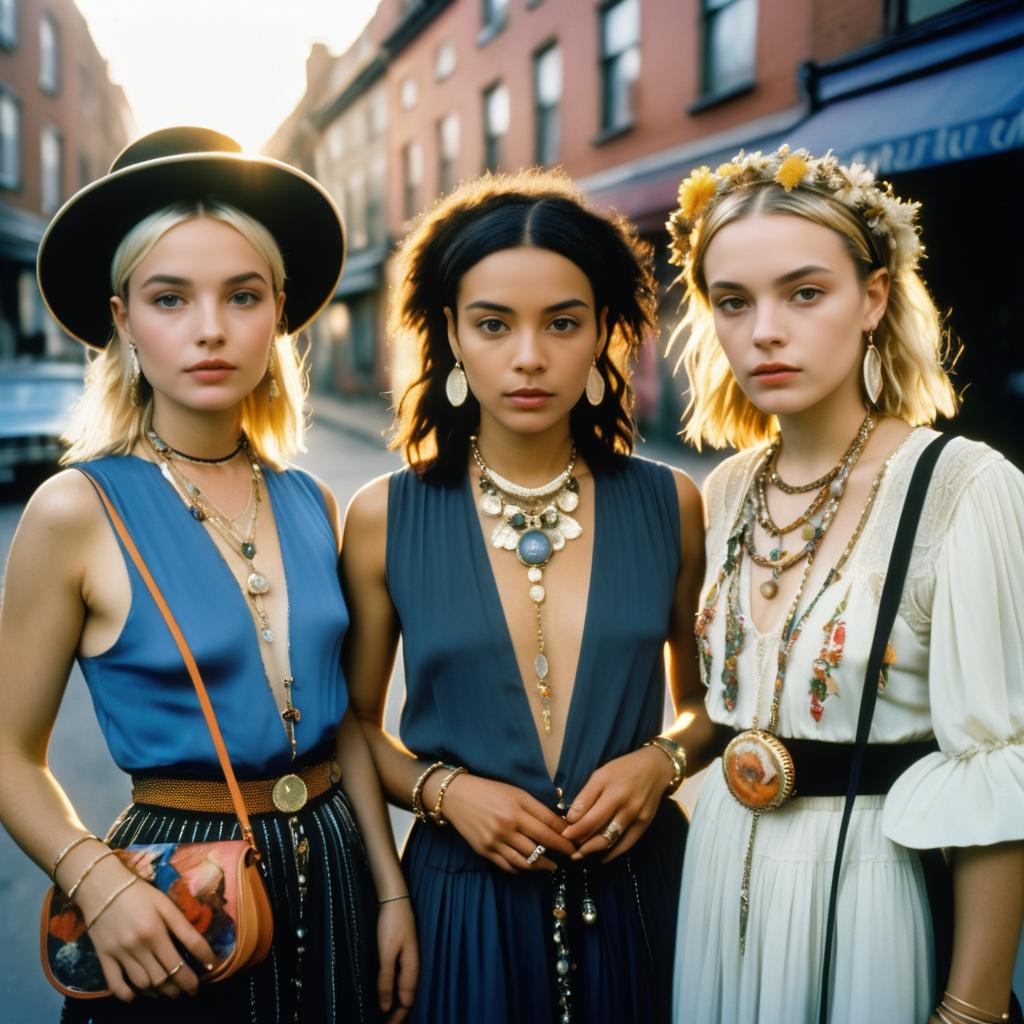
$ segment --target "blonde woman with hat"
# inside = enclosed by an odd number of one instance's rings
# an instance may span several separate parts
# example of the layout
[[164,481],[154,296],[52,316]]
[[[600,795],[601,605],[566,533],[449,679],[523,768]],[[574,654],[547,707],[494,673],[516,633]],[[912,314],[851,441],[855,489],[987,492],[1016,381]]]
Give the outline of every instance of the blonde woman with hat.
[[955,415],[957,400],[944,367],[941,320],[917,270],[922,250],[915,203],[900,199],[866,167],[784,148],[695,171],[683,182],[669,227],[688,302],[680,331],[691,392],[686,435],[692,442],[739,448],[706,480],[707,568],[696,627],[707,710],[722,734],[723,759],[712,766],[695,808],[683,876],[675,976],[675,1020],[680,1024],[800,1021],[970,1024],[1009,1020],[1013,963],[1024,911],[1024,475],[988,446],[932,430],[936,417]]
[[[129,145],[106,176],[79,192],[56,215],[39,247],[39,284],[47,306],[64,330],[94,350],[83,400],[68,431],[67,469],[41,486],[26,509],[11,550],[0,630],[0,674],[4,711],[0,731],[0,820],[29,855],[50,872],[88,931],[60,951],[71,989],[110,989],[110,997],[66,1001],[65,1021],[136,1020],[141,1012],[127,1005],[137,994],[158,997],[146,1005],[146,1020],[243,1020],[259,1022],[401,1019],[411,1003],[417,965],[413,918],[378,783],[361,731],[349,716],[340,653],[349,618],[337,578],[338,514],[334,498],[320,482],[286,463],[303,443],[304,376],[291,338],[330,300],[344,261],[344,229],[331,199],[316,182],[286,164],[243,156],[234,140],[205,129],[172,127]],[[216,965],[212,927],[229,927],[231,888],[204,889],[184,913],[156,887],[140,884],[113,848],[152,843],[186,844],[242,838],[208,725],[179,650],[147,587],[142,567],[153,577],[195,658],[248,812],[275,929],[267,959],[218,983],[203,983],[204,972]],[[102,841],[88,834],[46,763],[48,739],[73,659],[82,667],[112,758],[133,780],[133,801]],[[113,528],[120,519],[142,558],[141,569]],[[143,856],[151,879],[169,866],[158,852]]]

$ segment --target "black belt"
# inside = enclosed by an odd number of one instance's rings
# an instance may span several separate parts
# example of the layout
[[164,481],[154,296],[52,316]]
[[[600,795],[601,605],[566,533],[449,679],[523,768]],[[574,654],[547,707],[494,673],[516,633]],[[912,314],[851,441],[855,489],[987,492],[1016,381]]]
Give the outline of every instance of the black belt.
[[[855,744],[779,737],[792,756],[795,772],[795,798],[817,796],[846,796]],[[904,771],[921,758],[939,749],[937,740],[868,745],[857,788],[857,795],[885,795]],[[738,732],[729,726],[717,724],[713,749],[719,756]]]

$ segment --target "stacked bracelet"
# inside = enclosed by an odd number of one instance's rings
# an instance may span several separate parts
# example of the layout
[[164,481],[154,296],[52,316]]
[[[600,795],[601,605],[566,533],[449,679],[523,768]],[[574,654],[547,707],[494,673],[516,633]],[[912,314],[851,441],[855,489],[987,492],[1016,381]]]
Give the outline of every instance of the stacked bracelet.
[[131,878],[118,888],[104,903],[85,927],[85,931],[88,932],[105,912],[114,902],[114,901],[136,882],[139,881],[139,877],[133,874]]
[[56,873],[60,865],[67,855],[75,848],[82,843],[88,840],[98,838],[90,833],[85,833],[70,841],[57,855],[50,869],[50,877],[56,882]]
[[439,768],[447,767],[443,761],[435,761],[426,768],[416,781],[412,790],[411,803],[411,809],[417,819],[426,823],[428,819],[428,815],[422,804],[422,795],[425,784],[430,775]]
[[[1000,1013],[978,1007],[946,991],[943,999],[936,1010],[936,1015],[946,1024],[1000,1024],[1009,1020],[1009,1012]],[[984,1016],[974,1016],[979,1013]]]
[[95,867],[103,860],[114,855],[115,851],[106,849],[96,857],[89,863],[76,881],[67,892],[68,901],[73,901],[81,884]]
[[686,775],[687,763],[685,750],[682,745],[667,737],[658,735],[642,745],[646,747],[654,747],[662,751],[669,759],[673,766],[673,776],[666,788],[665,795],[672,795],[678,789]]
[[448,775],[444,778],[439,788],[432,816],[434,823],[439,826],[443,826],[448,823],[443,814],[443,803],[446,792],[452,781],[461,774],[467,773],[467,768],[460,766],[451,768]]

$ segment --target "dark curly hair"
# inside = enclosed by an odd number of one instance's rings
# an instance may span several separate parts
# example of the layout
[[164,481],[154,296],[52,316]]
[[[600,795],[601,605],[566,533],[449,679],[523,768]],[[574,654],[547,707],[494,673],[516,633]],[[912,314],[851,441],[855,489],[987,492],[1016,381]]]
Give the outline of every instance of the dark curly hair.
[[597,309],[607,308],[608,340],[596,362],[607,385],[603,402],[594,408],[583,397],[570,412],[570,431],[580,454],[595,471],[613,469],[633,450],[635,433],[630,365],[644,339],[656,330],[655,289],[650,248],[623,217],[596,211],[564,172],[537,169],[513,174],[490,174],[464,183],[422,215],[398,249],[398,275],[389,315],[391,344],[407,347],[415,355],[417,375],[400,397],[390,444],[421,477],[452,481],[464,474],[470,437],[478,428],[481,408],[472,394],[460,408],[448,404],[444,381],[454,365],[443,309],[455,307],[460,280],[475,265],[494,252],[529,245],[553,251],[574,263],[589,278]]

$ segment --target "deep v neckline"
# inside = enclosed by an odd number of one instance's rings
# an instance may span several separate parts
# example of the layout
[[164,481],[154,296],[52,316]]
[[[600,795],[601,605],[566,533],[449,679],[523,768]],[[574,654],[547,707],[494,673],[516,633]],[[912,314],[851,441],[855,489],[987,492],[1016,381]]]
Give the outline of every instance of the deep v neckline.
[[[219,565],[219,572],[225,574],[241,604],[245,619],[251,628],[247,632],[247,643],[252,649],[257,664],[261,666],[265,691],[274,709],[274,716],[287,744],[288,734],[281,716],[283,709],[278,705],[277,695],[270,680],[260,646],[259,630],[249,606],[249,602],[230,566],[224,553],[215,542],[208,529],[201,522],[196,524],[200,529],[206,544]],[[266,488],[266,500],[272,514],[274,530],[280,550],[286,600],[284,636],[287,644],[288,668],[291,673],[293,593],[290,584],[289,559],[284,538],[280,530],[274,493],[277,483],[270,473],[261,465],[261,476]],[[139,460],[150,464],[170,490],[183,515],[194,521],[176,489],[165,480],[158,465],[145,459]]]
[[595,573],[601,563],[600,556],[603,489],[600,474],[594,473],[594,533],[590,561],[590,570],[582,633],[562,742],[559,748],[554,777],[548,772],[540,737],[527,694],[527,686],[519,667],[514,645],[487,547],[487,540],[474,503],[471,473],[467,473],[462,488],[467,524],[472,537],[470,548],[475,571],[483,582],[486,610],[498,661],[517,683],[516,708],[531,739],[532,755],[541,777],[558,789],[564,788],[566,777],[566,749],[576,745],[575,724],[580,717],[577,705],[580,700],[581,682],[585,686],[587,661],[592,644],[588,642],[593,615],[594,583]]

